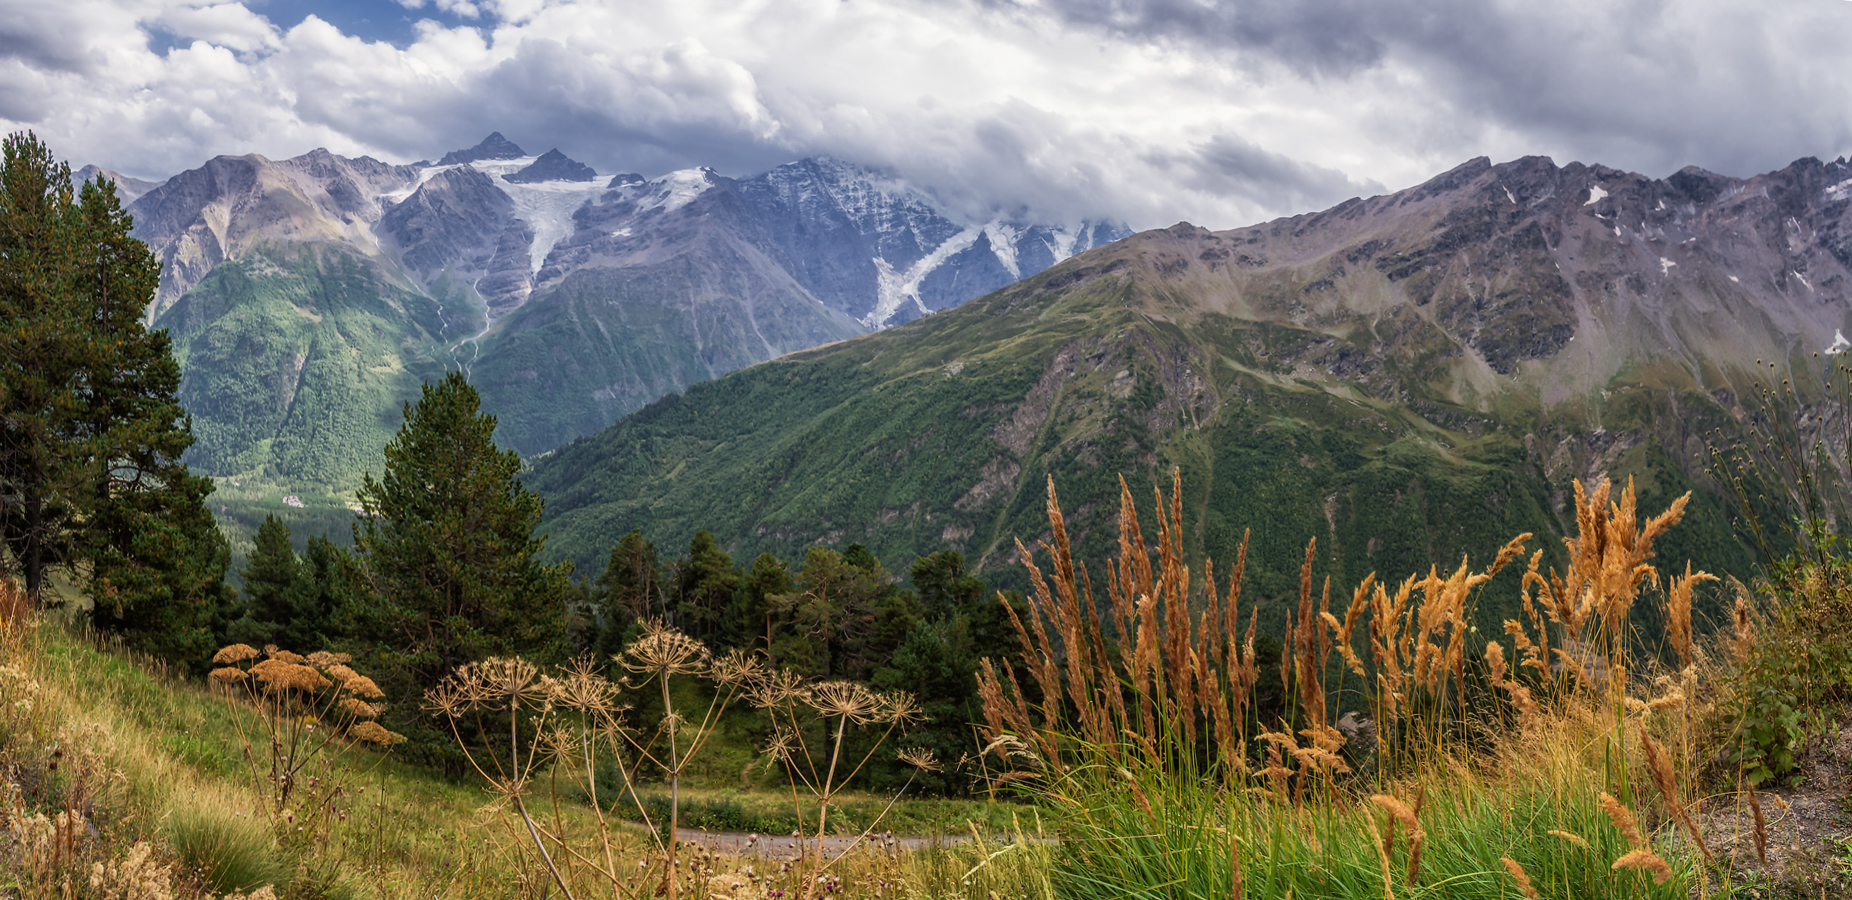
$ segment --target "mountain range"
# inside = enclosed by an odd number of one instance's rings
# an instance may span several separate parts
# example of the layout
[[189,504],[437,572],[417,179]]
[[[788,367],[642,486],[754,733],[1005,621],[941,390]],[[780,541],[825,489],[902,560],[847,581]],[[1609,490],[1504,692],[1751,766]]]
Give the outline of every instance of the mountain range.
[[[1746,180],[1688,168],[1665,179],[1536,157],[1496,165],[1478,158],[1408,190],[1221,233],[1182,223],[1086,251],[956,309],[848,341],[787,356],[687,388],[538,459],[527,482],[544,496],[552,550],[594,568],[618,536],[635,527],[669,547],[706,528],[740,559],[765,551],[792,558],[812,544],[863,543],[885,560],[956,548],[995,584],[1021,579],[1013,542],[1047,536],[1045,487],[1052,475],[1083,560],[1104,560],[1115,539],[1120,475],[1142,503],[1180,467],[1189,551],[1229,566],[1250,530],[1249,585],[1268,597],[1294,596],[1306,542],[1317,539],[1319,571],[1350,585],[1372,570],[1395,579],[1468,553],[1481,562],[1521,531],[1558,563],[1573,481],[1635,478],[1646,511],[1700,486],[1686,521],[1658,544],[1661,563],[1745,574],[1751,563],[1696,462],[1708,430],[1737,431],[1756,385],[1774,375],[1817,387],[1852,327],[1852,165],[1808,159]],[[1516,603],[1516,569],[1486,591],[1495,607]]]
[[599,429],[656,398],[741,367],[943,310],[1127,232],[1121,227],[1089,221],[1066,227],[1004,218],[976,223],[953,217],[908,183],[835,159],[804,159],[743,180],[696,168],[649,179],[637,174],[602,175],[555,149],[534,157],[498,133],[436,161],[399,165],[318,150],[282,161],[256,155],[222,156],[161,182],[143,182],[87,166],[73,178],[113,177],[135,220],[135,232],[164,263],[150,324],[168,330],[185,374],[180,394],[199,436],[188,463],[221,479],[221,498],[243,503],[239,489],[336,501],[372,469],[419,384],[448,368],[463,367],[500,421],[497,440],[529,456]]

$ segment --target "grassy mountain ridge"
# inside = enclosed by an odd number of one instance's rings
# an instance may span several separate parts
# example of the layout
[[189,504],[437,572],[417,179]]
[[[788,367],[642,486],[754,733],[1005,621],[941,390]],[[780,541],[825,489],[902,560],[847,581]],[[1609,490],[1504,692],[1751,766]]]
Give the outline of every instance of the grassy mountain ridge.
[[[994,294],[896,329],[761,364],[672,397],[538,460],[529,483],[546,497],[553,551],[597,570],[615,537],[634,527],[671,546],[706,527],[739,558],[769,550],[789,559],[811,544],[863,542],[884,560],[958,548],[999,584],[1010,584],[1014,540],[1042,536],[1043,484],[1053,475],[1083,558],[1104,550],[1122,474],[1140,499],[1176,465],[1200,504],[1189,547],[1229,565],[1244,531],[1253,529],[1252,583],[1270,597],[1288,593],[1307,540],[1319,539],[1320,569],[1352,584],[1368,571],[1399,578],[1437,559],[1484,558],[1521,531],[1556,560],[1571,481],[1604,473],[1636,477],[1648,509],[1692,489],[1704,431],[1734,426],[1763,352],[1807,378],[1809,345],[1847,316],[1845,301],[1796,295],[1801,280],[1760,277],[1773,265],[1844,283],[1831,249],[1785,241],[1783,213],[1806,213],[1825,233],[1848,209],[1831,195],[1801,210],[1771,187],[1717,191],[1711,206],[1667,193],[1686,189],[1608,170],[1524,160],[1498,167],[1477,160],[1411,191],[1232,232],[1212,233],[1183,223],[1094,250]],[[1702,493],[1661,558],[1742,573],[1749,561],[1715,501]],[[1663,206],[1670,211],[1643,239],[1613,222]],[[1835,175],[1814,162],[1762,178],[1819,183]]]

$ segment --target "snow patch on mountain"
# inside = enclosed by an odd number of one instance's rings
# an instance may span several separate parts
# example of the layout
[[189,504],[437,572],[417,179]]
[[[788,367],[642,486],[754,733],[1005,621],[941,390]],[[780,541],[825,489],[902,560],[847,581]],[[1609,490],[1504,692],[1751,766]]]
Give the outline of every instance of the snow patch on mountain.
[[1852,348],[1852,341],[1848,341],[1844,335],[1842,329],[1836,329],[1835,335],[1835,339],[1832,345],[1824,351],[1828,355],[1838,355]]
[[538,273],[551,251],[558,243],[571,235],[574,229],[573,213],[586,203],[594,200],[604,192],[603,186],[595,182],[552,181],[532,183],[509,183],[498,178],[496,183],[514,200],[514,216],[526,223],[534,236],[529,248],[531,272]]
[[1590,194],[1589,199],[1585,202],[1584,206],[1593,205],[1608,196],[1608,192],[1598,185],[1591,185],[1589,189]]
[[993,222],[984,226],[982,230],[989,238],[990,245],[1001,264],[1008,270],[1013,278],[1020,279],[1022,275],[1017,258],[1016,243],[1020,233],[1016,228],[1001,222]]
[[[987,228],[969,227],[946,241],[902,272],[897,272],[891,264],[881,257],[874,257],[873,262],[877,270],[877,295],[875,307],[861,321],[865,328],[882,329],[907,300],[911,300],[923,315],[932,312],[921,300],[919,289],[925,278],[949,257],[969,247]],[[998,246],[998,242],[992,238],[992,247]]]
[[672,172],[661,178],[650,181],[639,187],[638,213],[659,209],[665,212],[673,212],[687,205],[701,195],[714,187],[716,178],[713,170],[703,167]]

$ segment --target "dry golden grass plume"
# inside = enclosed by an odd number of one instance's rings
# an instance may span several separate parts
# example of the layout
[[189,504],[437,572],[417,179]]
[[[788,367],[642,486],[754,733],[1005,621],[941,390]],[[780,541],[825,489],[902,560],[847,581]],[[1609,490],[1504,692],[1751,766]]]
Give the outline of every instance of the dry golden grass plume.
[[1624,837],[1632,848],[1641,849],[1646,847],[1646,842],[1638,826],[1632,811],[1618,800],[1606,792],[1599,793],[1598,805]]
[[23,621],[30,608],[26,594],[10,577],[0,576],[0,630],[10,629]]
[[1714,857],[1686,806],[1680,799],[1675,775],[1670,761],[1642,723],[1639,727],[1639,736],[1648,761],[1650,775],[1673,817],[1691,836],[1707,860]]
[[1767,846],[1768,841],[1765,816],[1758,793],[1753,783],[1745,781],[1753,818],[1753,840],[1759,862],[1765,867],[1768,865]]
[[[1646,561],[1652,556],[1652,544],[1682,518],[1691,494],[1682,495],[1665,511],[1640,524],[1637,512],[1637,496],[1631,478],[1618,498],[1612,498],[1612,484],[1605,479],[1590,494],[1578,480],[1574,486],[1578,535],[1563,539],[1569,555],[1568,571],[1560,575],[1552,568],[1548,579],[1538,572],[1539,559],[1534,557],[1523,581],[1524,603],[1530,604],[1533,587],[1548,617],[1562,627],[1568,640],[1604,640],[1619,648],[1623,624],[1644,582],[1658,580],[1658,571]],[[1558,654],[1566,667],[1569,656]],[[1593,625],[1599,633],[1588,632]],[[1577,672],[1586,679],[1587,671]]]
[[1517,861],[1501,856],[1501,862],[1523,896],[1529,900],[1541,900],[1541,896],[1532,884],[1527,872]]
[[1750,589],[1732,577],[1731,582],[1736,594],[1736,601],[1733,612],[1733,634],[1730,646],[1733,661],[1739,666],[1746,663],[1755,641],[1755,611]]
[[1691,615],[1692,593],[1697,585],[1706,581],[1715,582],[1721,580],[1706,572],[1693,572],[1688,560],[1685,575],[1672,578],[1666,595],[1668,636],[1681,661],[1688,666],[1694,663],[1694,647]]
[[1616,860],[1611,867],[1616,871],[1625,868],[1634,868],[1643,870],[1651,873],[1655,884],[1664,884],[1673,874],[1668,862],[1648,849],[1640,848],[1628,852]]

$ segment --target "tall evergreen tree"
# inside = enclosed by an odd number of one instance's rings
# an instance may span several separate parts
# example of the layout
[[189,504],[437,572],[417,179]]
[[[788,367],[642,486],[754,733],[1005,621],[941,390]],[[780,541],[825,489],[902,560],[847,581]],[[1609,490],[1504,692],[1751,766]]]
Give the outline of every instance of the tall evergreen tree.
[[644,538],[640,530],[633,529],[612,549],[605,570],[594,584],[598,590],[599,618],[598,636],[592,647],[594,658],[603,663],[618,653],[631,638],[636,624],[658,613],[661,599],[660,563],[654,543]]
[[677,578],[678,587],[677,610],[680,627],[689,634],[706,641],[716,641],[741,579],[730,555],[720,548],[714,536],[705,530],[698,530],[690,542],[689,556],[678,565]]
[[230,553],[204,503],[212,482],[189,473],[179,458],[193,440],[188,419],[176,400],[181,375],[165,332],[147,330],[143,320],[159,279],[159,264],[146,246],[130,235],[132,222],[106,178],[72,190],[69,169],[31,134],[13,134],[0,143],[0,528],[8,565],[23,574],[30,594],[39,596],[50,568],[87,563],[97,624],[127,633],[138,646],[181,659],[209,651],[224,627],[232,598],[222,579]]
[[404,425],[385,449],[385,470],[377,481],[368,473],[357,495],[362,511],[355,527],[355,548],[372,594],[361,604],[357,637],[377,679],[400,711],[390,724],[429,750],[448,749],[449,741],[415,712],[422,692],[460,665],[495,655],[519,655],[544,664],[564,655],[564,605],[570,591],[570,563],[545,566],[539,560],[545,537],[534,535],[543,502],[515,478],[521,464],[517,453],[498,449],[492,439],[496,418],[480,412],[478,392],[454,370],[437,383],[427,383],[417,404],[406,404]]

